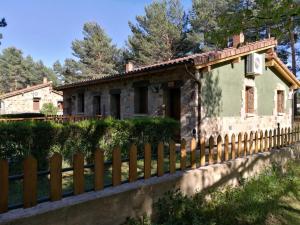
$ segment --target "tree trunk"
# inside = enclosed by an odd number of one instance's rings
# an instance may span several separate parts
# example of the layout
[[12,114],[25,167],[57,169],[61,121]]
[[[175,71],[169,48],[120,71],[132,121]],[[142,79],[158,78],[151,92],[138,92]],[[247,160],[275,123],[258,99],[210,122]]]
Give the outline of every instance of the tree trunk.
[[297,76],[296,73],[297,72],[296,65],[296,56],[295,39],[295,35],[293,27],[293,20],[291,17],[290,22],[289,29],[288,33],[289,31],[290,41],[291,52],[292,64],[292,72],[293,72],[295,76]]

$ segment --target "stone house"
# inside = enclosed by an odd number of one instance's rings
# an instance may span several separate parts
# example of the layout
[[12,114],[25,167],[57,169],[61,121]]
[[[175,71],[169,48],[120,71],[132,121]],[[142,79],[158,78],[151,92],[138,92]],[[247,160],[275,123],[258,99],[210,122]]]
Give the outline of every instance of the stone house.
[[291,126],[292,116],[292,98],[294,90],[300,87],[300,82],[281,61],[277,56],[274,50],[277,44],[276,40],[272,38],[250,43],[243,43],[243,33],[233,37],[233,46],[222,50],[193,55],[135,69],[132,63],[126,64],[126,72],[97,79],[92,79],[64,85],[57,88],[57,90],[63,91],[64,105],[64,114],[89,115],[101,114],[105,116],[113,116],[121,119],[142,116],[167,116],[180,121],[181,125],[180,133],[182,138],[206,136],[220,134],[222,135],[254,130],[276,129],[278,122],[283,127]]
[[26,88],[14,91],[0,95],[0,114],[9,114],[32,113],[39,113],[44,103],[51,103],[59,108],[58,114],[62,114],[63,104],[63,97],[61,92],[54,90],[52,86],[52,81],[48,82],[47,78],[44,78],[42,84],[31,86],[26,87]]

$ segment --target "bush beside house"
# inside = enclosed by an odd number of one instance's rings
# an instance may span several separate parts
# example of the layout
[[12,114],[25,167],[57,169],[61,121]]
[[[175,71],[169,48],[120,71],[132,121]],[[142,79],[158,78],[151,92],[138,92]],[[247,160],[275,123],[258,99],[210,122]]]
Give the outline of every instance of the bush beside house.
[[47,167],[48,157],[54,152],[58,152],[62,154],[65,160],[71,162],[74,152],[83,152],[87,160],[91,159],[93,151],[98,147],[104,150],[106,160],[111,159],[111,153],[114,147],[118,145],[121,147],[123,157],[127,157],[128,149],[132,143],[138,144],[140,154],[143,149],[143,144],[148,142],[155,146],[160,141],[168,142],[173,138],[179,126],[178,122],[174,120],[166,118],[139,118],[124,120],[117,120],[110,118],[102,120],[88,120],[77,122],[72,122],[61,124],[53,122],[36,121],[10,122],[0,123],[0,139],[2,140],[0,144],[0,158],[7,158],[17,163],[26,156],[30,154],[37,158],[39,165],[39,170]]

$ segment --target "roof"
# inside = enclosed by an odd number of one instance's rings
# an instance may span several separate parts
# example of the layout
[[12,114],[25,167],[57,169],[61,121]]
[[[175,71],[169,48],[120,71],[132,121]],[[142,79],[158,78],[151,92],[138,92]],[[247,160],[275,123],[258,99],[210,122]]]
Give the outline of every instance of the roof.
[[[193,65],[199,69],[215,64],[226,61],[231,60],[235,58],[247,55],[253,52],[263,51],[274,47],[277,45],[277,41],[273,38],[268,38],[270,39],[266,39],[246,44],[240,47],[236,48],[232,47],[221,50],[216,51],[212,51],[204,53],[195,54],[167,61],[137,68],[136,68],[131,71],[113,75],[109,75],[101,78],[96,78],[84,80],[56,87],[56,90],[63,90],[78,87],[107,82],[115,80],[119,80],[129,78],[138,75],[144,75],[148,72],[157,70],[163,68],[170,67],[182,64],[186,64]],[[282,66],[286,67],[282,62]]]
[[[22,89],[14,91],[1,95],[0,94],[0,99],[4,99],[18,95],[33,91],[40,89],[45,87],[52,86],[52,82],[51,81],[49,82],[40,84],[32,86]],[[57,95],[58,94],[56,90]],[[61,92],[60,95],[62,95]]]

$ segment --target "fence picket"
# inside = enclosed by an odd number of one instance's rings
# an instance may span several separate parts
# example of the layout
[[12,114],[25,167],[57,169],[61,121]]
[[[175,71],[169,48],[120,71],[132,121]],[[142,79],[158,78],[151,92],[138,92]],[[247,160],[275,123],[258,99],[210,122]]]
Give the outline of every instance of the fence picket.
[[205,160],[206,162],[205,155],[205,139],[203,136],[200,141],[200,166],[205,166]]
[[255,154],[257,154],[259,150],[258,146],[259,144],[258,133],[256,130],[255,135]]
[[229,146],[228,148],[229,144],[229,139],[227,134],[226,133],[224,140],[224,160],[227,161],[229,160],[229,154],[228,150]]
[[276,144],[277,138],[276,133],[276,129],[274,129],[273,134],[273,148],[276,148],[277,146],[277,142]]
[[238,136],[238,157],[241,157],[242,151],[242,133],[239,133]]
[[181,170],[185,170],[186,168],[186,143],[185,139],[182,139],[181,144],[180,153],[181,157],[180,160],[180,164]]
[[271,151],[272,147],[272,130],[269,130],[269,147],[268,145],[269,149],[267,150]]
[[191,167],[192,169],[196,169],[196,142],[195,138],[192,138],[191,143],[191,147],[190,151],[191,149],[190,154],[191,152],[190,159]]
[[217,137],[217,163],[221,163],[222,159],[222,139],[220,135]]
[[0,213],[3,213],[7,211],[8,209],[8,205],[9,187],[9,182],[8,178],[9,174],[9,169],[8,160],[0,159]]
[[288,131],[288,145],[292,144],[291,143],[291,131],[289,126]]
[[30,155],[24,161],[24,172],[23,189],[23,193],[24,201],[23,199],[24,208],[28,208],[36,205],[37,203],[37,161],[34,157]]
[[259,151],[262,152],[263,152],[264,147],[263,146],[263,131],[260,131],[260,146]]
[[151,160],[152,162],[151,157],[151,146],[148,142],[146,145],[145,143],[144,150],[144,179],[147,179],[151,177]]
[[170,150],[169,158],[170,156],[169,160],[169,164],[170,168],[169,167],[170,173],[175,173],[176,169],[176,148],[175,143],[174,141],[170,141],[169,151]]
[[74,189],[74,194],[77,195],[78,195],[84,192],[84,157],[83,153],[79,152],[73,156],[73,165],[74,171],[73,175]]
[[231,158],[234,159],[236,158],[236,147],[235,134],[232,134],[231,139]]
[[129,156],[129,182],[133,182],[137,180],[137,148],[135,144],[132,144],[130,149]]
[[116,147],[113,151],[113,157],[112,174],[112,180],[113,186],[117,186],[121,184],[121,167],[122,163],[121,156],[121,152],[120,147]]
[[157,161],[157,176],[163,176],[164,172],[164,146],[162,142],[161,141],[158,145]]
[[287,129],[286,127],[284,131],[285,132],[284,135],[284,146],[287,146],[288,142],[287,143],[288,139],[287,136],[288,138]]
[[49,163],[50,169],[50,195],[51,201],[56,201],[61,199],[62,197],[62,171],[61,173],[62,165],[62,158],[61,154],[57,153],[54,153],[52,157],[50,159],[50,165]]
[[248,136],[247,132],[245,132],[244,137],[244,151],[243,156],[246,157],[248,152]]
[[210,136],[209,141],[209,164],[213,164],[214,162],[214,140],[213,136]]
[[264,151],[267,151],[268,149],[268,132],[266,129],[265,134],[264,142],[265,141],[264,147]]
[[283,147],[285,145],[284,142],[284,130],[282,127],[281,132],[281,143],[280,147]]
[[251,130],[250,134],[249,143],[249,148],[248,151],[249,149],[249,154],[252,155],[253,153],[253,133]]
[[104,153],[102,150],[98,149],[94,152],[94,188],[96,190],[102,190],[104,187]]

